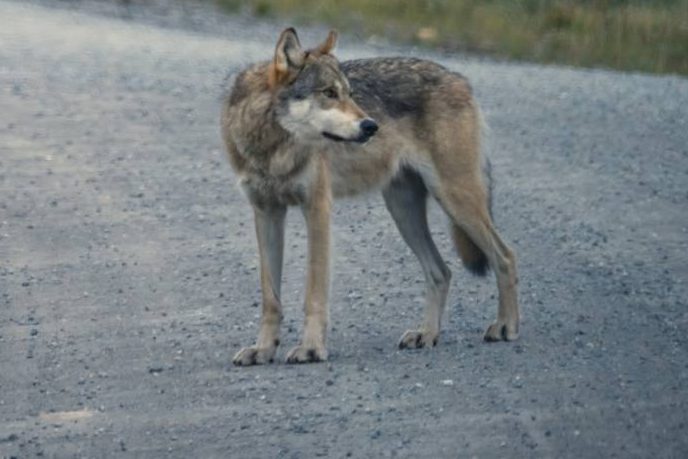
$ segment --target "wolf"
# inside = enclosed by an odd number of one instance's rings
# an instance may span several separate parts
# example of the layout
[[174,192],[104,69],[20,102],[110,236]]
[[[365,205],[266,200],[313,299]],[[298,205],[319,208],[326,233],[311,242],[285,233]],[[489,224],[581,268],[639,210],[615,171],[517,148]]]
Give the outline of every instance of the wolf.
[[339,62],[333,54],[338,35],[334,30],[315,48],[303,49],[295,29],[289,27],[280,34],[272,60],[255,64],[238,74],[222,106],[221,131],[231,165],[253,209],[260,262],[260,279],[262,290],[262,314],[256,344],[240,349],[232,359],[235,365],[252,365],[273,362],[279,343],[282,317],[281,284],[286,210],[290,206],[300,206],[307,226],[307,275],[305,297],[305,318],[301,341],[285,355],[287,364],[327,360],[328,300],[330,273],[330,216],[333,199],[378,189],[402,237],[419,260],[425,279],[425,312],[421,327],[404,332],[398,344],[399,348],[435,347],[452,275],[434,244],[428,226],[426,208],[429,195],[436,200],[449,218],[452,237],[463,264],[474,274],[485,275],[489,267],[496,275],[499,298],[497,316],[484,333],[485,341],[510,341],[518,338],[520,317],[516,290],[517,276],[515,255],[495,231],[490,212],[491,191],[489,164],[480,152],[480,113],[466,78],[428,60],[401,57],[361,59]]

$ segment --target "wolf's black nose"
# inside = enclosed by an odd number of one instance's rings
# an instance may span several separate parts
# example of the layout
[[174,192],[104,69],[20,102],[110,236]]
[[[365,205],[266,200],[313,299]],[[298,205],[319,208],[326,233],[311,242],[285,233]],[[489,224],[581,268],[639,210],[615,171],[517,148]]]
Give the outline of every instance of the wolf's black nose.
[[371,119],[364,119],[360,124],[361,129],[364,134],[365,135],[369,137],[374,135],[378,130],[378,128],[379,128],[377,123]]

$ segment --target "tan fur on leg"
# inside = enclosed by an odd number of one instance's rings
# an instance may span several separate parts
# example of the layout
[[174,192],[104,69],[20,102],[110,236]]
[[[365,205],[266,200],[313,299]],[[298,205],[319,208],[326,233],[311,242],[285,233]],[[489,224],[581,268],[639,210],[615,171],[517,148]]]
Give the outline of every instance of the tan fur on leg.
[[316,170],[317,177],[314,181],[307,202],[302,206],[305,217],[308,231],[308,267],[305,304],[304,303],[305,316],[303,336],[300,344],[294,348],[288,353],[286,361],[290,363],[302,363],[327,360],[327,351],[325,346],[328,318],[330,227],[331,197],[329,175],[324,159],[320,157]]
[[260,256],[261,284],[263,297],[260,329],[256,345],[241,349],[233,358],[233,363],[237,365],[246,365],[263,364],[272,362],[277,348],[280,342],[279,335],[282,318],[281,293],[281,278],[283,258],[285,207],[271,207],[263,209],[254,206],[255,224]]

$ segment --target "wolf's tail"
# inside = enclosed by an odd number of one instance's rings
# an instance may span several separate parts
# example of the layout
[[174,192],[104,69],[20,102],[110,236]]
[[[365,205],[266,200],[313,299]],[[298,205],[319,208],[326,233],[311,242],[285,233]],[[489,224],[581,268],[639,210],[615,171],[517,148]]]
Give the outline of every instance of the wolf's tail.
[[453,222],[451,224],[451,232],[452,238],[461,259],[465,267],[472,273],[479,276],[486,276],[489,266],[488,260],[485,254],[470,238],[467,233]]

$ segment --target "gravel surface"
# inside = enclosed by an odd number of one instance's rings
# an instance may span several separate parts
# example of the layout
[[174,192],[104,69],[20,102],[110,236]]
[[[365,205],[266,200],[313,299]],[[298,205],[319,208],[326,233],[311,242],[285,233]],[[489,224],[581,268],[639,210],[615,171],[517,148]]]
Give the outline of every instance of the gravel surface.
[[[496,311],[495,282],[468,276],[453,253],[442,214],[435,205],[430,218],[440,248],[455,274],[440,345],[433,350],[398,351],[398,336],[421,319],[423,286],[420,267],[398,235],[377,194],[335,204],[329,363],[233,368],[230,356],[256,336],[260,297],[251,209],[238,189],[221,147],[218,124],[221,93],[226,72],[269,56],[282,25],[225,17],[196,4],[168,15],[161,0],[147,7],[109,3],[59,2],[56,7],[0,1],[0,457],[235,457],[239,458],[384,457],[684,457],[688,452],[688,185],[688,81],[684,79],[495,62],[426,54],[470,77],[490,128],[487,146],[494,163],[496,225],[519,254],[522,331],[517,343],[484,344],[480,338]],[[280,359],[299,338],[305,262],[305,229],[299,212],[289,216],[284,290],[286,318]],[[422,55],[418,50],[377,46],[344,35],[339,54],[343,58],[400,53]],[[302,41],[312,44],[323,30],[305,29]]]

